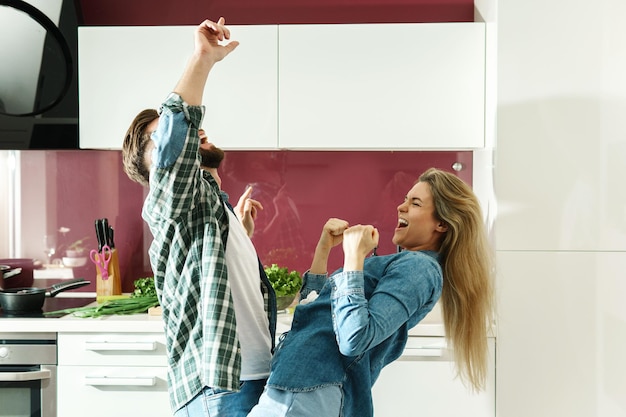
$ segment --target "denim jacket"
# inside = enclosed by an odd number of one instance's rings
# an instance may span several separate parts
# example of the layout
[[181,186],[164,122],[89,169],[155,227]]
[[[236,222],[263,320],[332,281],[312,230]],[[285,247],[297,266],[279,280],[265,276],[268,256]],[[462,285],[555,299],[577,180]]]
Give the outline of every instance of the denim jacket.
[[324,275],[305,273],[302,292],[302,299],[315,289],[320,296],[312,303],[296,306],[291,329],[276,348],[268,385],[275,388],[292,391],[309,391],[319,387],[334,385],[342,387],[344,397],[343,417],[362,417],[373,416],[371,388],[378,377],[382,368],[400,356],[406,344],[409,329],[415,326],[434,306],[441,294],[443,279],[436,252],[422,252],[404,251],[393,255],[369,257],[365,260],[364,271],[337,271],[328,278]]

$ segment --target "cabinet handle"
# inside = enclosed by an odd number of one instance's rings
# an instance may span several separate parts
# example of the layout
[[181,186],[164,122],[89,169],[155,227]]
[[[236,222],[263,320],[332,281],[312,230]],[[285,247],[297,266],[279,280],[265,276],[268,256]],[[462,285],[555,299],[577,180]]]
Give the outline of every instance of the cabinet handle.
[[439,348],[405,348],[404,352],[403,352],[402,356],[407,357],[442,357],[445,349]]
[[123,341],[119,342],[97,341],[86,341],[85,344],[87,350],[98,351],[152,351],[156,350],[156,342],[154,341],[139,342],[135,341],[125,342]]
[[30,381],[48,379],[50,378],[51,374],[50,370],[38,370],[40,371],[20,372],[0,372],[0,381]]
[[85,381],[86,385],[95,386],[154,386],[156,383],[156,377],[146,377],[138,376],[118,377],[96,376],[86,376]]

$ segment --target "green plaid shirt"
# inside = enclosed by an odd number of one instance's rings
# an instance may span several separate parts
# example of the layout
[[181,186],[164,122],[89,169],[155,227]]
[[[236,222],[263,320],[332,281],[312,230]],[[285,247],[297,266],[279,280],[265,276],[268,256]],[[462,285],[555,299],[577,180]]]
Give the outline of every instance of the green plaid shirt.
[[228,217],[221,199],[218,185],[211,176],[200,169],[198,129],[204,114],[204,106],[189,106],[176,94],[172,93],[161,107],[158,128],[152,135],[155,147],[152,157],[153,164],[150,176],[150,190],[143,207],[142,216],[149,226],[154,238],[149,250],[150,259],[163,312],[169,367],[168,374],[170,399],[173,410],[177,410],[191,400],[206,386],[234,391],[238,390],[241,363],[234,311],[224,257],[228,228]]

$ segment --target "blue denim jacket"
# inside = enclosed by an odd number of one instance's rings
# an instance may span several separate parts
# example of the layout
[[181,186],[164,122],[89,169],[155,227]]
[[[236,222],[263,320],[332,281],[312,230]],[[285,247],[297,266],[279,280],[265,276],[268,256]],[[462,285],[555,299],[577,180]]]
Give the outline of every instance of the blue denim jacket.
[[309,391],[321,386],[334,385],[341,386],[344,394],[343,417],[362,417],[373,416],[371,388],[378,377],[382,368],[400,356],[406,344],[409,329],[415,326],[434,306],[441,294],[443,280],[441,268],[437,260],[437,253],[405,251],[391,255],[366,258],[363,272],[338,270],[327,279],[325,275],[304,274],[302,297],[306,297],[313,289],[320,294],[314,302],[304,305],[298,305],[295,311],[291,329],[276,348],[268,383],[271,387],[293,391]]

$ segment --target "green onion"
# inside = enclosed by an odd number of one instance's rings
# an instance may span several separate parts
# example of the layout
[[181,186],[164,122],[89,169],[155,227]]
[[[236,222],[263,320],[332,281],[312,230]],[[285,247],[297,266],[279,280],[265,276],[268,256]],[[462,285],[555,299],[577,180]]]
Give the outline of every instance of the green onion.
[[156,296],[141,296],[121,299],[110,300],[96,306],[72,308],[43,313],[46,314],[71,314],[77,317],[86,318],[93,318],[108,315],[124,315],[145,313],[149,308],[158,306],[159,302]]

